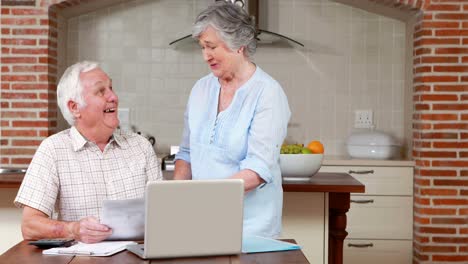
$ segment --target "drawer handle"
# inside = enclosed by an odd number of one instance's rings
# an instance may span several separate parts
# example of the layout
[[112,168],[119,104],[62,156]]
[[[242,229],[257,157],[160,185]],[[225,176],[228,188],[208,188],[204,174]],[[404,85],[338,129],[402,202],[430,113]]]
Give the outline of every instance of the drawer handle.
[[347,173],[352,174],[373,174],[374,172],[374,170],[365,170],[359,171],[349,170],[349,172]]
[[25,173],[27,169],[13,168],[0,168],[0,175],[3,174],[18,174]]
[[351,198],[350,202],[354,203],[363,204],[369,203],[373,203],[374,201],[373,199],[365,200],[352,200]]
[[352,247],[361,248],[373,247],[373,243],[360,244],[356,244],[348,243],[348,247]]

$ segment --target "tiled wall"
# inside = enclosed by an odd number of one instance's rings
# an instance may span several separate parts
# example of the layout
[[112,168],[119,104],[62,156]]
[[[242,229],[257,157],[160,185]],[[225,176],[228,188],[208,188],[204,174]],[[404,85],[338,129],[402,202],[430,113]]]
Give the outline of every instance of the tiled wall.
[[[293,113],[288,132],[288,141],[306,143],[313,139],[319,139],[325,144],[326,154],[333,155],[345,154],[345,142],[348,135],[353,131],[354,111],[358,109],[373,109],[376,128],[388,132],[403,142],[404,137],[405,53],[405,23],[326,0],[299,0],[291,1],[269,0],[261,5],[259,27],[289,36],[305,44],[305,48],[280,40],[263,35],[255,56],[255,62],[281,83],[287,95]],[[168,152],[168,145],[178,145],[183,127],[183,114],[190,89],[195,81],[209,72],[197,45],[189,41],[171,47],[168,42],[191,33],[191,25],[196,14],[212,2],[212,0],[154,0],[129,2],[69,19],[67,29],[66,66],[83,59],[98,60],[110,75],[120,99],[120,107],[131,108],[131,122],[140,130],[155,135],[159,147],[158,152]]]

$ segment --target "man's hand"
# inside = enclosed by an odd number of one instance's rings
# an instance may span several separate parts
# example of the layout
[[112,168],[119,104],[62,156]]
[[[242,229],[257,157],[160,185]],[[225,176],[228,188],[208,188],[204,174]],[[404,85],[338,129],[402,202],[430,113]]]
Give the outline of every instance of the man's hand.
[[36,209],[26,206],[25,206],[23,210],[22,226],[21,226],[23,238],[27,240],[35,240],[47,238],[72,238],[79,241],[87,243],[95,243],[103,240],[112,234],[112,230],[108,226],[100,224],[96,218],[92,217],[87,217],[75,222],[67,222],[50,219],[48,215]]
[[86,217],[77,222],[72,222],[72,228],[71,232],[73,233],[74,239],[86,243],[94,243],[102,241],[108,237],[112,234],[112,230],[107,226],[99,223],[97,219],[93,217]]

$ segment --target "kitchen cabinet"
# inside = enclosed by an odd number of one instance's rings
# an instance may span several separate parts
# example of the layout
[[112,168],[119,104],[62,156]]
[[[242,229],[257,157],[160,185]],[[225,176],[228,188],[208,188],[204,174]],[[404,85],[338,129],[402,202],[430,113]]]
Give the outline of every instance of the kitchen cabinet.
[[0,234],[2,234],[2,238],[0,241],[0,255],[4,253],[7,249],[13,246],[17,243],[22,240],[21,227],[22,211],[14,206],[13,201],[18,191],[18,188],[0,188]]
[[327,263],[326,258],[327,254],[328,236],[328,211],[328,195],[324,193],[290,192],[284,192],[283,203],[282,231],[281,238],[294,238],[302,248],[302,250],[310,263]]
[[351,206],[347,216],[347,227],[348,235],[344,243],[344,264],[371,263],[396,264],[412,263],[413,204],[413,166],[368,166],[364,164],[360,166],[341,166],[337,165],[323,166],[319,172],[347,172],[366,186],[365,193],[351,193]]

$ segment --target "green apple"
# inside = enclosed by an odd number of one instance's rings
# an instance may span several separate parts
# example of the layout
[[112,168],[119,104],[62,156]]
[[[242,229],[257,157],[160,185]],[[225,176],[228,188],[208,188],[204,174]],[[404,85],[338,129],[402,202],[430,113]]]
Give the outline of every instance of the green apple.
[[312,154],[311,150],[305,147],[304,146],[301,150],[301,153],[304,154]]

